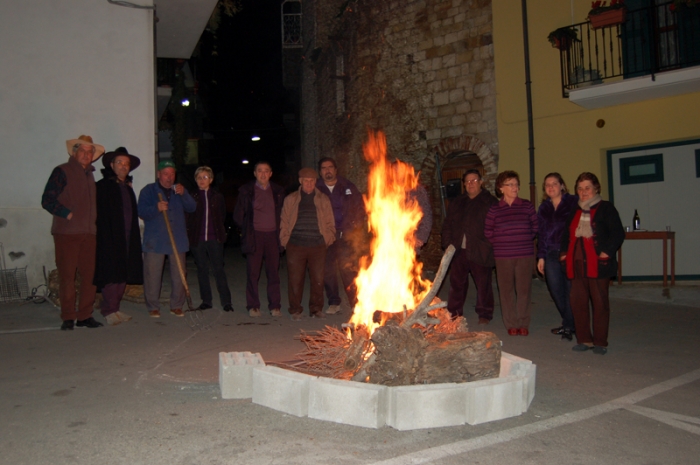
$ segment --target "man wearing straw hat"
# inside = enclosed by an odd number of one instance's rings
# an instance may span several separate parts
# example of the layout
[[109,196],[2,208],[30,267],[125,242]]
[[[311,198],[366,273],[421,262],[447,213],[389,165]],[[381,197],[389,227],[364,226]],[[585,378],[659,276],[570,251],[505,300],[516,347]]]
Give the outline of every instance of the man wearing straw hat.
[[136,199],[132,186],[130,173],[140,165],[140,158],[128,153],[126,147],[119,147],[114,151],[106,153],[102,158],[103,167],[103,179],[97,182],[97,238],[96,267],[94,283],[102,294],[101,312],[109,325],[116,325],[131,320],[131,316],[120,311],[120,303],[128,284],[143,284],[143,268],[140,232],[137,211]]
[[[185,287],[181,279],[177,260],[174,253],[178,254],[184,268],[186,252],[190,249],[186,229],[185,212],[190,213],[196,211],[196,201],[181,184],[176,184],[176,166],[171,160],[163,160],[158,164],[157,182],[145,186],[140,192],[138,202],[138,215],[144,222],[143,250],[144,274],[144,293],[149,315],[156,318],[160,317],[159,302],[164,261],[167,254],[169,260],[171,282],[170,313],[179,317],[185,316],[182,308],[186,299]],[[163,212],[167,212],[177,251],[173,251]]]
[[[67,150],[70,157],[68,161],[54,168],[44,190],[42,198],[42,207],[54,216],[51,231],[54,238],[56,264],[59,277],[59,295],[61,307],[62,330],[73,330],[75,324],[79,327],[97,328],[103,325],[92,318],[96,289],[93,283],[95,267],[96,233],[96,190],[92,163],[101,157],[105,150],[102,145],[95,144],[90,136],[82,135],[78,138],[66,141]],[[76,290],[75,286],[76,272],[80,275],[79,307],[76,312]]]

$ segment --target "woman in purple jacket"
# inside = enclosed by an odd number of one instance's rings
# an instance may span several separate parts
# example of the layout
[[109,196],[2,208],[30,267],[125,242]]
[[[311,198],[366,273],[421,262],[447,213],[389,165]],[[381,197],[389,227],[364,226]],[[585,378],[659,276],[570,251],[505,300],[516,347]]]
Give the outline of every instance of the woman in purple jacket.
[[558,258],[562,235],[566,228],[566,223],[578,200],[576,196],[569,194],[565,182],[559,173],[554,172],[546,175],[543,184],[543,200],[538,210],[538,234],[537,269],[544,276],[552,298],[562,318],[561,326],[550,330],[554,335],[561,335],[562,339],[572,340],[575,329],[569,298],[571,283],[567,277],[565,268]]

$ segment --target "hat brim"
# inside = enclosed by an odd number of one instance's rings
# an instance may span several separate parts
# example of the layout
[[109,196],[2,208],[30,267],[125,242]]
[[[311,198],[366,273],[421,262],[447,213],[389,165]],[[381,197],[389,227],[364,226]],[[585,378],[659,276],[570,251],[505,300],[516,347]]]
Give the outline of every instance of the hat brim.
[[133,171],[140,166],[140,159],[134,155],[117,152],[108,152],[104,154],[102,160],[103,166],[108,167],[114,159],[118,156],[125,156],[129,157],[130,161],[130,172]]
[[66,141],[67,153],[73,157],[72,148],[75,144],[87,145],[95,147],[95,153],[93,156],[92,162],[94,162],[100,158],[105,152],[104,146],[97,144],[88,142],[81,139],[72,139]]

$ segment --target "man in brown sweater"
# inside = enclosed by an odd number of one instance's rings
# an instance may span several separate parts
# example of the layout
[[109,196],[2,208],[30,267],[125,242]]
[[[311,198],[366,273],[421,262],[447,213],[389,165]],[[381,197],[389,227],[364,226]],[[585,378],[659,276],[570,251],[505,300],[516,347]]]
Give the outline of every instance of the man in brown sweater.
[[285,198],[281,215],[280,240],[282,246],[286,247],[287,255],[289,310],[292,320],[301,320],[303,309],[301,303],[303,292],[306,270],[309,269],[310,283],[309,313],[311,317],[322,318],[326,316],[322,313],[323,301],[324,266],[327,247],[335,241],[336,230],[332,207],[328,196],[315,187],[318,172],[311,168],[304,168],[299,171],[300,189]]
[[[59,295],[61,307],[62,330],[73,330],[76,318],[78,327],[96,328],[103,325],[91,317],[96,293],[96,288],[93,282],[95,267],[96,237],[96,189],[92,165],[105,151],[104,146],[93,143],[91,136],[82,135],[77,139],[66,140],[67,151],[70,156],[69,161],[54,168],[46,185],[42,198],[42,207],[54,216],[51,231],[54,238],[56,263],[59,277]],[[80,274],[79,308],[76,313],[76,291],[75,286],[76,272]]]

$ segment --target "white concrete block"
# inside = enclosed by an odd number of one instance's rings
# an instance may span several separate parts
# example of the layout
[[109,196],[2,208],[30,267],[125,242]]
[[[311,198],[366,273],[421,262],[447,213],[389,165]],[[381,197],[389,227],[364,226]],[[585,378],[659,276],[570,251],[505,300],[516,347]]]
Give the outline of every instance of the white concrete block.
[[258,366],[265,366],[264,361],[259,353],[253,354],[249,352],[219,352],[219,380],[222,399],[243,399],[252,397],[253,389],[253,367]]
[[256,404],[261,405],[293,415],[301,417],[308,415],[309,387],[310,381],[316,377],[272,366],[266,366],[253,368],[253,389],[252,402]]
[[519,376],[508,376],[469,383],[465,383],[467,411],[466,416],[466,422],[473,425],[520,415],[525,411],[524,378]]
[[399,430],[406,430],[461,425],[466,422],[466,395],[465,388],[469,383],[444,383],[430,385],[398,386],[389,388],[389,412],[387,418],[387,424]]
[[385,425],[388,406],[388,390],[387,386],[319,377],[311,381],[309,389],[309,395],[308,416],[311,418],[345,424],[370,428],[378,428]]
[[525,407],[524,411],[527,411],[533,399],[535,394],[536,374],[536,364],[530,364],[526,371],[524,378],[525,402]]

